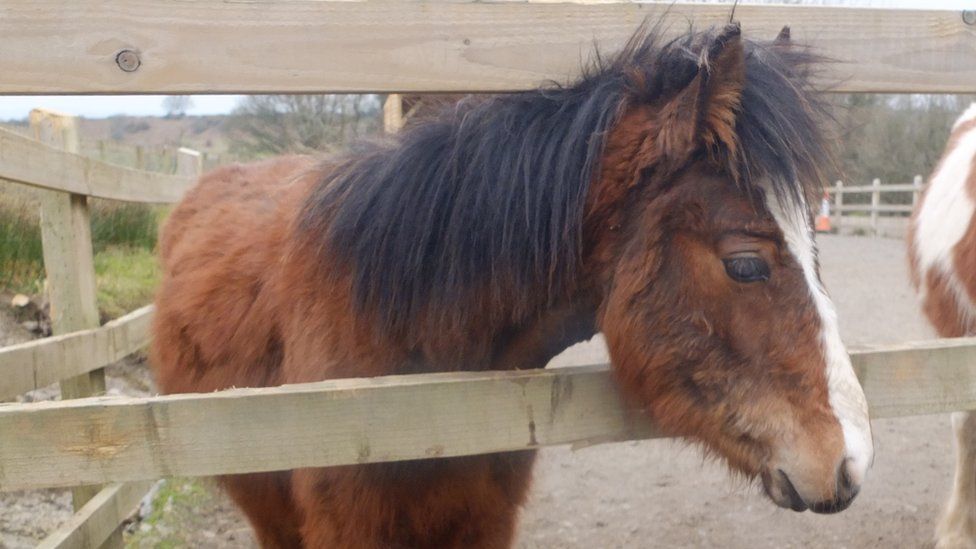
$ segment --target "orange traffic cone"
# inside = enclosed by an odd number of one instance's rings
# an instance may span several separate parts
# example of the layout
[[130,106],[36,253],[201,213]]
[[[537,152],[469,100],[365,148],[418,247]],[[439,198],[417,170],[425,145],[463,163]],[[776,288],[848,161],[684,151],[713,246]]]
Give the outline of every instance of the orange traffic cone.
[[820,211],[815,220],[815,230],[818,232],[830,232],[832,228],[830,214],[830,206],[829,193],[825,191],[822,199]]

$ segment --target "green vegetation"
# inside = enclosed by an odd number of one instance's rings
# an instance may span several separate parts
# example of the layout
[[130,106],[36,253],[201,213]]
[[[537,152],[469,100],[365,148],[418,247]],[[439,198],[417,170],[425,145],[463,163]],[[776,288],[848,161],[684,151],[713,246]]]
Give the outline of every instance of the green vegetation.
[[[833,97],[837,127],[840,132],[837,143],[839,170],[833,179],[841,179],[848,185],[869,185],[874,178],[879,178],[882,183],[911,183],[915,175],[928,176],[943,153],[952,123],[976,98],[970,95],[899,95],[877,94],[846,94]],[[911,193],[881,195],[884,202],[910,203]],[[863,203],[870,200],[870,194],[844,196],[846,203]]]
[[[144,205],[94,200],[91,203],[91,223],[99,306],[103,319],[115,318],[150,302],[159,276],[153,252],[160,222],[166,209]],[[37,295],[43,290],[43,251],[37,203],[32,190],[7,184],[0,192],[0,291]]]
[[136,531],[125,539],[125,546],[131,548],[143,548],[166,549],[193,546],[183,535],[207,526],[200,523],[202,519],[197,512],[200,508],[212,506],[213,492],[196,479],[174,478],[163,481],[154,499],[152,513],[138,524]]
[[95,254],[94,260],[96,273],[97,299],[101,315],[105,319],[116,318],[151,302],[155,288],[158,284],[160,275],[155,255],[151,249],[136,247],[109,247]]
[[36,216],[27,215],[25,208],[29,205],[18,197],[6,192],[6,194],[0,194],[0,289],[5,289],[17,293],[36,293],[40,288],[39,282],[43,275],[42,245],[40,230]]

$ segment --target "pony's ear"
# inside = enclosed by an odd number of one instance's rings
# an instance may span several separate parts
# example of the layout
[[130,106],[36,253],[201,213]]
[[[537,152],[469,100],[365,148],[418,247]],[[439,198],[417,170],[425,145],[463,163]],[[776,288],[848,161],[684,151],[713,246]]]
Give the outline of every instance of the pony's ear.
[[782,28],[773,42],[774,45],[783,47],[791,45],[791,28],[787,25]]
[[658,160],[668,163],[683,163],[692,153],[703,147],[713,152],[723,146],[731,156],[736,154],[735,132],[734,127],[745,79],[745,57],[739,24],[729,24],[702,49],[694,76],[658,113],[656,144]]

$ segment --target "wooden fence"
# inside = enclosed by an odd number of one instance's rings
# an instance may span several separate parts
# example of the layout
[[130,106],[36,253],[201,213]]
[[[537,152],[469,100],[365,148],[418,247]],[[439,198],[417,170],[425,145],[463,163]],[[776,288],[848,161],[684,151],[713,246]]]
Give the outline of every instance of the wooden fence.
[[[180,149],[177,155],[177,175],[160,174],[116,166],[79,155],[79,143],[76,119],[64,114],[37,109],[29,116],[33,138],[0,129],[0,179],[36,187],[40,209],[44,264],[49,295],[53,337],[0,349],[0,399],[6,399],[59,382],[63,401],[101,395],[105,392],[104,367],[147,346],[152,307],[145,307],[99,327],[88,203],[88,197],[152,203],[173,203],[187,190],[201,171],[201,155],[195,151]],[[127,485],[112,484],[103,489],[80,481],[66,484],[73,487],[73,501],[77,514],[68,524],[54,532],[40,545],[44,547],[93,547],[122,545],[119,525],[146,491],[146,483]],[[8,428],[0,428],[0,446],[4,446],[17,435]],[[9,488],[0,480],[0,490]]]
[[[902,231],[907,227],[907,220],[918,201],[924,185],[922,176],[916,175],[912,184],[882,184],[880,179],[874,179],[871,185],[848,186],[838,180],[833,187],[827,187],[827,193],[833,196],[833,201],[830,205],[831,222],[834,230],[840,232],[847,228],[866,229],[876,236],[885,232],[879,220],[884,216],[901,218],[898,229]],[[844,198],[850,195],[868,195],[869,201],[860,200],[852,203]],[[890,200],[883,200],[886,195]]]
[[[464,373],[333,381],[264,389],[232,390],[214,394],[135,398],[94,396],[103,390],[102,367],[146,345],[149,307],[101,327],[96,322],[86,198],[172,203],[187,189],[200,165],[199,156],[184,150],[181,173],[175,177],[119,167],[76,155],[76,135],[69,117],[40,112],[32,118],[36,140],[0,131],[0,178],[44,189],[44,251],[56,336],[0,350],[0,396],[11,396],[60,380],[65,401],[0,405],[0,490],[79,485],[107,487],[76,491],[77,515],[41,545],[45,547],[93,547],[120,542],[118,526],[145,491],[145,481],[175,475],[206,475],[473,454],[568,443],[580,445],[654,436],[619,400],[606,366],[563,368],[549,371]],[[63,0],[7,0],[0,16],[0,94],[55,93],[419,92],[509,91],[572,76],[597,40],[607,50],[623,42],[643,20],[655,20],[670,8],[674,30],[683,30],[688,19],[701,26],[728,21],[730,5],[663,5],[622,2],[355,2],[315,0],[229,2],[209,0],[172,4],[141,0],[123,3],[74,3]],[[837,91],[976,92],[976,30],[956,12],[744,5],[735,10],[747,36],[773,38],[783,25],[792,25],[793,37],[842,62],[829,65],[823,78]],[[853,358],[875,418],[976,409],[976,340],[952,340],[855,352]],[[396,129],[400,117],[391,112],[386,127]]]

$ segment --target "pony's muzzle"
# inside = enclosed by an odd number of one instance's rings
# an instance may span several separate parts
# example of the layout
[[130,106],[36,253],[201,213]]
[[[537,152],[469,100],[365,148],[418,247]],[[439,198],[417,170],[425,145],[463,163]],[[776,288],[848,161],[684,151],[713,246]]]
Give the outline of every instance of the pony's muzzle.
[[787,473],[781,469],[764,472],[761,477],[764,489],[769,498],[779,506],[801,512],[808,509],[816,513],[825,514],[837,513],[848,508],[859,492],[861,486],[853,480],[855,475],[851,472],[852,462],[848,459],[843,459],[836,471],[836,477],[833,497],[811,501],[802,497]]

